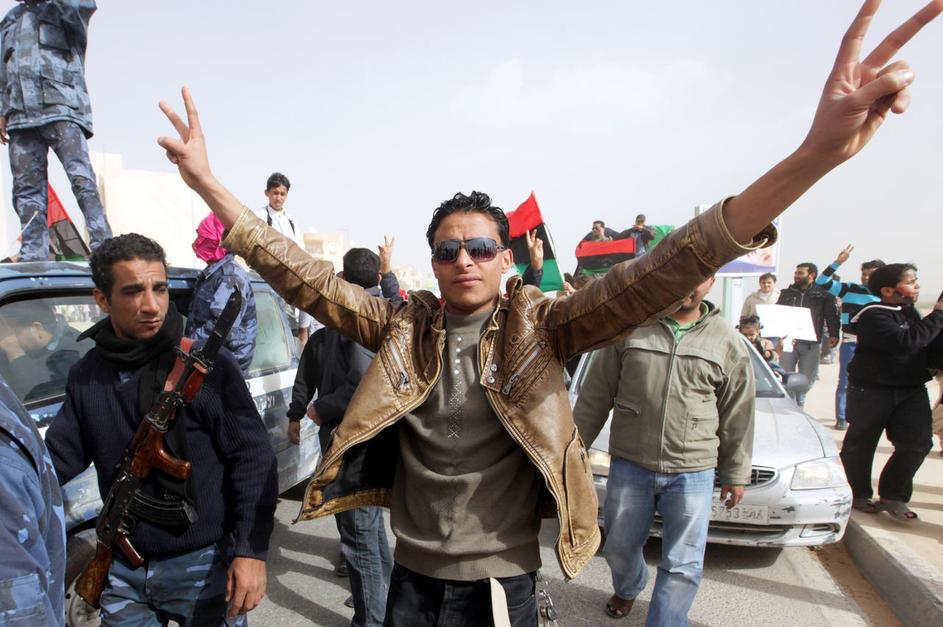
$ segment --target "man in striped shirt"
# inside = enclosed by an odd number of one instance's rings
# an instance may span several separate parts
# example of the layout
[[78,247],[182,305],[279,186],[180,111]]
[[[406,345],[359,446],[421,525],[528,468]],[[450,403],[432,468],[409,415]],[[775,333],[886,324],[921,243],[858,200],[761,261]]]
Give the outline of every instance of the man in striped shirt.
[[854,326],[851,321],[861,308],[870,303],[880,301],[879,297],[872,294],[867,286],[871,271],[886,265],[881,259],[875,259],[861,264],[861,283],[841,282],[835,273],[849,258],[855,246],[849,245],[839,253],[835,261],[828,266],[816,280],[818,285],[841,300],[841,320],[842,336],[839,357],[839,377],[835,398],[836,430],[845,430],[847,426],[845,410],[848,379],[847,367],[854,355],[857,342]]

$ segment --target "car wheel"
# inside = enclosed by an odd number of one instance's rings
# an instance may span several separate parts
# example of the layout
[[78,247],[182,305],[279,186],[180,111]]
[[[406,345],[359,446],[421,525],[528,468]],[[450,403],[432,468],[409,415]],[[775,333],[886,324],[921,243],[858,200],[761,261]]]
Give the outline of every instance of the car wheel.
[[96,533],[94,528],[87,528],[69,536],[68,540],[67,549],[65,604],[66,616],[66,624],[70,627],[82,627],[97,626],[101,624],[100,613],[85,602],[75,591],[75,583],[78,577],[84,569],[93,559],[96,551]]

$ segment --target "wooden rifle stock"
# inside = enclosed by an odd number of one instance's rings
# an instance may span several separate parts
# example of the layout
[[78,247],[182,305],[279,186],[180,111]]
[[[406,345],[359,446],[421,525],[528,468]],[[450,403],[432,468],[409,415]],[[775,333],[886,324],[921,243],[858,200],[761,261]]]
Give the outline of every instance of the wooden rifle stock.
[[112,560],[112,548],[97,540],[96,547],[96,555],[92,561],[81,574],[76,581],[75,590],[84,601],[96,609],[100,608],[100,598],[105,585]]

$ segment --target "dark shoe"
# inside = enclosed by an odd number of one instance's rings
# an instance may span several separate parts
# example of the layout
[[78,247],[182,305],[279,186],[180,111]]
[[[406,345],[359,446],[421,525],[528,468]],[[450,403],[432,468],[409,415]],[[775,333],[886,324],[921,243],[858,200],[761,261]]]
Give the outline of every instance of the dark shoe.
[[346,560],[343,559],[335,566],[334,573],[337,577],[344,578],[348,577],[348,569],[347,565]]
[[353,597],[351,594],[344,602],[344,605],[349,608],[353,609],[355,607]]
[[834,429],[837,430],[842,431],[847,430],[848,426],[848,424],[847,420],[837,420],[834,426]]
[[874,501],[868,498],[853,498],[852,508],[870,514],[875,514],[880,511]]
[[626,600],[615,594],[611,596],[606,605],[606,613],[612,618],[618,619],[625,618],[631,610],[634,603],[634,599]]
[[918,520],[918,515],[909,508],[906,503],[901,501],[889,500],[885,500],[881,499],[875,503],[876,509],[889,513],[892,517],[905,522],[912,522]]

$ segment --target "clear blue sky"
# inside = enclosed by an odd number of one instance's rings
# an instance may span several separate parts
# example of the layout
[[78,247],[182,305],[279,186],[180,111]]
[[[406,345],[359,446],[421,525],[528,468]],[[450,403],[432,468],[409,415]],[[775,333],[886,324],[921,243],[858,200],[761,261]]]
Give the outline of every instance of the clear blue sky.
[[[155,103],[164,98],[179,107],[179,86],[189,84],[201,109],[215,173],[249,205],[263,205],[264,180],[276,169],[293,179],[288,207],[303,224],[323,231],[346,230],[354,240],[369,245],[395,234],[399,261],[428,267],[424,232],[433,208],[457,191],[482,190],[509,211],[535,190],[565,269],[574,266],[573,249],[594,218],[625,227],[641,211],[654,223],[681,223],[693,215],[693,207],[738,192],[800,143],[841,37],[859,2],[562,2],[246,2],[217,0],[142,2],[103,0],[91,24],[87,71],[95,118],[94,150],[123,153],[127,168],[170,169],[154,138],[170,131]],[[927,298],[943,289],[939,250],[943,89],[943,20],[937,20],[908,45],[903,56],[918,72],[911,111],[890,121],[866,151],[827,178],[785,214],[783,273],[803,259],[826,263],[848,242],[858,246],[844,275],[855,277],[857,264],[869,257],[918,262]],[[867,49],[923,4],[918,0],[888,0],[874,22]]]

